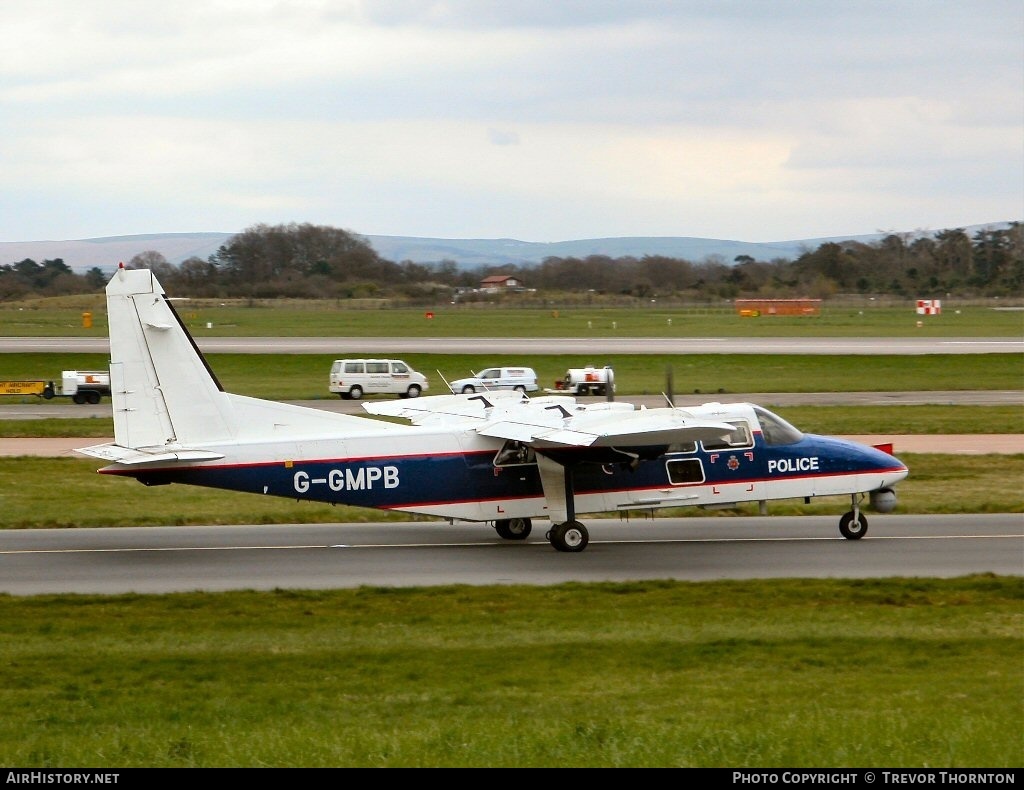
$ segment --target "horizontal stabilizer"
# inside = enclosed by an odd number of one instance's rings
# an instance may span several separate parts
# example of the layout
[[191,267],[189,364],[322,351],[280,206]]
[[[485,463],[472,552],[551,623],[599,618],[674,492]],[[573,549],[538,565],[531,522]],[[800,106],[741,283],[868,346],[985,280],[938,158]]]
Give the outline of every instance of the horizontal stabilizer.
[[166,447],[154,448],[126,448],[116,444],[109,443],[82,448],[76,448],[75,452],[107,461],[129,465],[158,462],[210,460],[215,460],[223,458],[223,454],[207,451],[183,448],[177,449],[170,449]]

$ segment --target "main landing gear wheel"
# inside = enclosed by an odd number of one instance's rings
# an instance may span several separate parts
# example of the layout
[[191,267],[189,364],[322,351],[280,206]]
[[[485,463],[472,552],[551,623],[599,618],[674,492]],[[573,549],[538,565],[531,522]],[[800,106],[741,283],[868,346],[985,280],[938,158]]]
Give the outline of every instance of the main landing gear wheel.
[[508,540],[524,540],[530,535],[532,528],[531,520],[527,518],[516,518],[512,519],[504,519],[496,521],[494,525],[498,535],[502,538]]
[[546,537],[556,550],[564,552],[582,552],[589,543],[589,535],[587,529],[581,522],[573,520],[554,525],[548,532]]
[[862,511],[855,514],[852,510],[843,515],[839,523],[839,530],[843,537],[850,540],[856,540],[861,538],[867,533],[868,527],[868,522]]

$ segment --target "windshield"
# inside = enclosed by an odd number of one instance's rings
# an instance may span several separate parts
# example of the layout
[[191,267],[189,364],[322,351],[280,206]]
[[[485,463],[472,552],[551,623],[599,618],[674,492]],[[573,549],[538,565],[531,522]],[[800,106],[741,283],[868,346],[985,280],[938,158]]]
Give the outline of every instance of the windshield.
[[803,436],[802,432],[777,415],[760,406],[754,406],[754,410],[761,427],[762,432],[766,445],[773,446],[792,444],[800,440]]

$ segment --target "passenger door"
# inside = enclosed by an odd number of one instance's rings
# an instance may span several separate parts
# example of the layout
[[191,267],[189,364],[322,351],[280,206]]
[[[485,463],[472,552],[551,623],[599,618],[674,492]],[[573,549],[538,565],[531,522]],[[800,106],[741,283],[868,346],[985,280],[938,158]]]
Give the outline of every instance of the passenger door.
[[393,393],[402,393],[406,392],[411,380],[411,370],[406,364],[400,361],[390,362],[391,370],[391,388],[389,391]]
[[737,502],[758,500],[764,497],[763,462],[757,455],[750,425],[746,420],[726,420],[736,428],[726,438],[715,440],[706,440],[701,443],[706,455],[704,459],[707,465],[705,471],[708,482],[712,484],[712,493],[724,502]]
[[505,388],[501,379],[501,369],[487,369],[480,372],[477,377],[480,381],[483,387],[488,390],[492,390]]
[[389,364],[387,361],[368,361],[366,364],[366,391],[374,393],[385,393],[392,392],[391,375]]

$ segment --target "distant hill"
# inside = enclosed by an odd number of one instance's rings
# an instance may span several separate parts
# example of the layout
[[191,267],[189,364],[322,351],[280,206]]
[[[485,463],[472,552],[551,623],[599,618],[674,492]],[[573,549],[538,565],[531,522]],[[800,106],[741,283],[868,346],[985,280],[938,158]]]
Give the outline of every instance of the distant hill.
[[186,259],[195,256],[205,260],[235,234],[229,233],[170,233],[107,237],[75,240],[57,241],[0,242],[0,264],[11,264],[27,259],[40,263],[45,260],[62,259],[73,271],[81,273],[95,267],[111,273],[120,262],[127,262],[136,255],[148,251],[159,251],[169,262],[177,264]]
[[[585,257],[591,255],[604,255],[612,258],[656,255],[699,262],[715,258],[728,265],[743,255],[759,260],[792,259],[827,242],[856,241],[867,243],[879,240],[890,233],[869,234],[761,243],[689,237],[614,237],[551,242],[528,242],[511,239],[450,239],[396,236],[363,235],[382,258],[398,262],[409,261],[425,264],[451,260],[463,269],[510,264],[522,266],[536,265],[548,257]],[[0,242],[0,264],[12,264],[28,258],[36,262],[60,258],[73,270],[80,273],[96,267],[108,273],[137,254],[149,251],[159,252],[171,263],[177,264],[192,256],[205,260],[236,234],[207,232],[134,235],[59,241]],[[970,236],[984,228],[1003,229],[1009,226],[1009,221],[963,227]],[[913,231],[912,236],[934,235],[935,231]]]
[[798,257],[805,248],[802,241],[763,243],[684,237],[618,237],[549,242],[528,242],[511,239],[444,239],[389,236],[366,236],[376,251],[384,258],[398,262],[407,260],[420,263],[433,263],[452,259],[462,268],[505,264],[534,265],[549,257],[584,257],[592,255],[603,255],[613,258],[632,256],[638,258],[652,254],[698,262],[713,256],[721,257],[723,263],[732,264],[736,256],[747,255],[760,260]]

